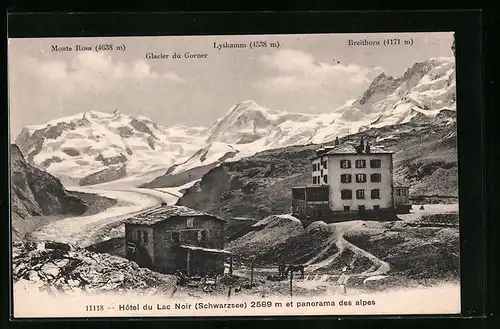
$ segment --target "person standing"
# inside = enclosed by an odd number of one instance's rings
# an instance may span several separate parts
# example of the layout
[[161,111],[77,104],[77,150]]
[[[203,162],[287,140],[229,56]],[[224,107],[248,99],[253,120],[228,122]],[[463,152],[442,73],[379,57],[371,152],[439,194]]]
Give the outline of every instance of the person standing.
[[284,277],[286,273],[285,274],[286,268],[286,267],[284,263],[285,262],[280,262],[278,269],[279,274],[277,275],[280,277]]
[[341,292],[342,295],[346,294],[346,284],[349,278],[349,277],[347,274],[347,267],[343,267],[342,269],[342,273],[337,282],[337,285],[340,286]]

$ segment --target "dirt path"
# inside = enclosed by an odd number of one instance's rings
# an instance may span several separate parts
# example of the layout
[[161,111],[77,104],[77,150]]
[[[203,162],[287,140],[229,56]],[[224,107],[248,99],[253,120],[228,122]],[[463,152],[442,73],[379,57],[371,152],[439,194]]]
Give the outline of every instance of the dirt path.
[[[390,270],[390,265],[367,251],[362,249],[351,243],[344,238],[344,234],[349,231],[358,228],[362,223],[358,221],[351,222],[328,224],[334,229],[328,245],[318,254],[306,263],[308,271],[315,271],[319,269],[328,267],[348,249],[358,256],[367,258],[372,262],[373,266],[368,270],[362,273],[362,275],[373,276],[383,275]],[[334,243],[338,251],[336,253],[319,262],[315,262],[322,258],[331,248]]]
[[[364,223],[360,221],[348,221],[329,225],[332,229],[332,235],[327,246],[319,253],[307,262],[306,264],[309,271],[315,271],[323,268],[327,268],[347,250],[352,251],[355,255],[369,259],[372,262],[373,266],[359,275],[374,277],[381,276],[390,271],[391,267],[388,263],[380,259],[367,251],[360,248],[344,238],[344,234],[352,230],[362,230],[360,226]],[[398,215],[403,221],[410,222],[417,220],[425,215],[445,213],[458,213],[458,204],[426,204],[423,209],[418,208],[413,210],[411,214]],[[334,244],[339,251],[324,259],[323,258],[332,247]],[[324,260],[317,262],[318,259]]]

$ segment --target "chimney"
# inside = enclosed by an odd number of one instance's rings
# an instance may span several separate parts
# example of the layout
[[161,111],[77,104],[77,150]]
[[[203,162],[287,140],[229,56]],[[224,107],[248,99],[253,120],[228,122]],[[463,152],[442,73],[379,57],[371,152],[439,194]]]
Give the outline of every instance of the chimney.
[[363,152],[365,148],[364,144],[364,140],[363,136],[361,136],[360,143],[357,147],[354,148],[356,148],[356,152],[359,153],[363,153]]
[[370,146],[368,142],[366,144],[365,153],[369,154],[370,152]]
[[338,135],[335,140],[334,145],[339,145],[339,140]]

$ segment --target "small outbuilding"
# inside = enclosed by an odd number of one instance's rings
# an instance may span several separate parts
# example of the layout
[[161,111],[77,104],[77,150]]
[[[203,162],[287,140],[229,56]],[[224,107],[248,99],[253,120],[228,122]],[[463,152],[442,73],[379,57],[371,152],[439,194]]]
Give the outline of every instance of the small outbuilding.
[[225,220],[217,216],[198,211],[187,207],[164,205],[158,208],[137,215],[125,221],[125,233],[126,257],[136,262],[140,265],[162,273],[172,274],[179,271],[189,276],[200,275],[216,275],[224,273],[224,264],[227,258],[232,261],[230,252],[224,250],[224,232]]

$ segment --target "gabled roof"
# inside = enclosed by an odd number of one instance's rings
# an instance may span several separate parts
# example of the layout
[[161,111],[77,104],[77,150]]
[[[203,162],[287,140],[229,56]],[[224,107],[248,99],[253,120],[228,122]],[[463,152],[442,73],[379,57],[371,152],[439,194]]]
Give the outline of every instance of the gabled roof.
[[188,217],[207,216],[223,221],[225,220],[217,216],[203,212],[183,206],[166,205],[147,211],[143,212],[125,220],[125,223],[130,224],[148,225],[152,225],[174,217],[179,217],[184,216]]
[[339,144],[341,145],[329,146],[318,150],[324,150],[325,153],[314,157],[310,159],[313,160],[319,158],[323,156],[340,155],[359,155],[380,154],[393,154],[394,152],[378,147],[374,146],[370,146],[370,153],[362,152],[360,153],[356,151],[355,145],[345,144]]
[[393,152],[378,147],[370,146],[370,153],[363,152],[361,153],[356,152],[354,145],[345,144],[343,145],[337,145],[332,148],[326,153],[327,155],[344,154],[392,154]]

